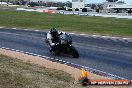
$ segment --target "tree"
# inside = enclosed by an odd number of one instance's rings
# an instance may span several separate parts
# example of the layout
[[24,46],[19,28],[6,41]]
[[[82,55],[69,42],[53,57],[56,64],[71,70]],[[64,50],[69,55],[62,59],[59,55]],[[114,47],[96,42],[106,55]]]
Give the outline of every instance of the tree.
[[79,11],[78,7],[77,9],[76,7],[75,11]]
[[109,2],[115,2],[119,0],[117,0],[105,0]]
[[93,3],[91,6],[91,9],[95,9],[96,7],[95,3],[94,5]]
[[29,4],[31,7],[38,6],[40,5],[36,2],[30,2]]
[[87,8],[83,8],[82,11],[83,12],[87,12]]
[[123,1],[118,1],[117,3],[125,4],[125,2]]
[[65,2],[65,6],[72,8],[72,3],[70,1],[66,1],[68,2]]
[[96,7],[96,9],[103,10],[103,4],[98,4]]
[[63,7],[59,7],[55,10],[65,10],[67,9]]
[[72,11],[72,9],[68,9],[68,11]]

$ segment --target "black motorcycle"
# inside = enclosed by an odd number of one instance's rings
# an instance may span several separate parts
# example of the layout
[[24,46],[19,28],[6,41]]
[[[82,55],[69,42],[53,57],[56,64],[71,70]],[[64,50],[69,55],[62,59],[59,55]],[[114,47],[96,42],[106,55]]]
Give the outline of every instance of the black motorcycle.
[[[72,45],[72,37],[68,34],[67,33],[59,35],[59,43],[56,43],[54,48],[52,52],[56,53],[57,54],[62,54],[60,53],[70,55],[74,57],[74,58],[78,58],[79,57],[79,53],[78,52]],[[52,48],[49,43],[47,39],[46,40],[47,45],[48,43],[49,48]]]

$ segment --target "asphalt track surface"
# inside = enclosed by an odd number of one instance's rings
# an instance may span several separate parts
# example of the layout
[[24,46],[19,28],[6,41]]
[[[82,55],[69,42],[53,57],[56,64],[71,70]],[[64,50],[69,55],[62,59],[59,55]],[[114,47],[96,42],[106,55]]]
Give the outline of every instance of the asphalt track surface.
[[11,29],[5,28],[7,29],[1,28],[0,29],[0,47],[5,47],[20,50],[27,52],[29,52],[41,55],[55,58],[60,59],[62,59],[69,62],[86,66],[100,70],[122,77],[132,80],[132,41],[126,41],[114,39],[99,38],[89,37],[78,35],[72,35],[73,42],[73,46],[79,51],[80,57],[77,59],[73,58],[69,56],[63,55],[56,55],[52,53],[50,53],[47,46],[46,45],[44,39],[45,41],[46,32],[42,31],[33,31],[17,30]]

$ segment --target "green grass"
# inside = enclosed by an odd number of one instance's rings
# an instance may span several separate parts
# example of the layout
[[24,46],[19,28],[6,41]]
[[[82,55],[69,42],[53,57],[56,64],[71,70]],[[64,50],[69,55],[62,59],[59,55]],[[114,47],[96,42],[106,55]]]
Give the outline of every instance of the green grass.
[[0,88],[78,88],[79,85],[77,84],[73,84],[74,79],[71,76],[71,75],[62,71],[59,71],[54,69],[50,69],[33,64],[29,63],[22,62],[21,60],[11,58],[6,56],[0,55]]
[[132,36],[132,20],[122,19],[108,18],[96,17],[80,16],[70,15],[52,14],[47,14],[35,12],[30,12],[12,11],[0,11],[0,26],[13,27],[28,28],[41,29],[43,30],[48,29],[52,27],[55,27],[59,29],[59,30],[70,31],[86,33],[91,34],[99,34],[106,35],[123,36]]

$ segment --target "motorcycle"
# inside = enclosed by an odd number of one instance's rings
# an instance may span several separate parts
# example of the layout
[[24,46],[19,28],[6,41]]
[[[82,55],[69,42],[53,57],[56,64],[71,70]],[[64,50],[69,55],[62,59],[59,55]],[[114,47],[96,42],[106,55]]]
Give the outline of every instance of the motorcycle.
[[[57,54],[62,54],[60,53],[70,55],[74,58],[78,58],[79,57],[79,53],[78,52],[75,48],[76,47],[72,46],[72,38],[69,34],[65,33],[60,35],[59,36],[59,42],[55,44],[55,46],[52,52],[56,53]],[[46,42],[50,49],[51,47],[52,49],[51,45],[50,45],[48,40],[47,39],[46,37]]]

